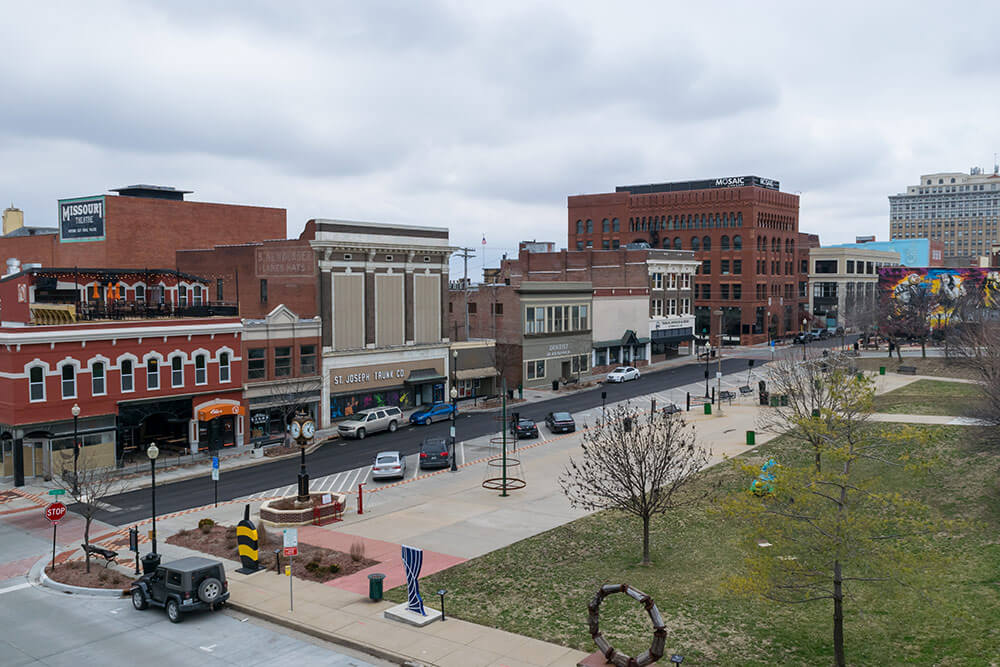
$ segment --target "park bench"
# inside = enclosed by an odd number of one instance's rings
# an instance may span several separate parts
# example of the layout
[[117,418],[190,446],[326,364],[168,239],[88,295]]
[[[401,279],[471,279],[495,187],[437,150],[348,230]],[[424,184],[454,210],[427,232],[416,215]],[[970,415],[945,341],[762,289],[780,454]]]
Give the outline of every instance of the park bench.
[[675,403],[671,403],[663,408],[663,412],[669,416],[675,414],[679,413],[682,411]]
[[719,398],[720,402],[723,401],[727,401],[731,404],[736,397],[736,393],[732,391],[724,390],[719,393]]
[[82,544],[81,546],[85,553],[102,557],[105,559],[105,568],[111,563],[115,561],[117,565],[117,552],[94,545],[88,544]]
[[741,396],[751,395],[755,392],[749,385],[739,386],[739,392]]
[[901,374],[916,375],[917,370],[915,366],[900,366],[897,372]]

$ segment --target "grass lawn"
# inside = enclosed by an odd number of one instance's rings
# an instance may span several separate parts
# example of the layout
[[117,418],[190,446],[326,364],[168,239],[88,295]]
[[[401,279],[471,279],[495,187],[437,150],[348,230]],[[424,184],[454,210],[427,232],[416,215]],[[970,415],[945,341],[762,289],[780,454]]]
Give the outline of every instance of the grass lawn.
[[876,396],[874,400],[874,407],[877,412],[903,414],[920,414],[966,416],[973,416],[982,399],[982,386],[972,384],[937,380],[919,380],[895,390]]
[[922,358],[904,356],[902,362],[898,361],[895,356],[890,359],[885,356],[878,357],[862,357],[855,360],[857,366],[860,370],[877,371],[882,366],[886,367],[887,372],[897,372],[900,365],[916,367],[918,375],[927,375],[945,377],[951,377],[978,380],[978,376],[971,370],[945,358],[937,357]]
[[[653,566],[640,567],[641,535],[638,522],[613,511],[592,515],[423,579],[425,599],[437,601],[429,592],[447,588],[449,615],[590,652],[595,649],[586,627],[587,604],[601,583],[628,583],[651,595],[664,616],[668,632],[666,652],[685,655],[685,664],[756,665],[819,665],[831,663],[832,603],[825,601],[796,605],[782,605],[735,595],[721,584],[741,567],[740,541],[748,537],[744,528],[712,511],[712,500],[672,515],[655,519],[651,531]],[[900,468],[885,474],[889,489],[916,492],[942,517],[976,520],[977,528],[955,540],[943,539],[938,549],[952,560],[927,581],[929,590],[861,583],[850,587],[844,611],[848,664],[994,665],[1000,653],[1000,498],[997,488],[1000,454],[971,446],[967,427],[921,426],[914,429],[929,438],[926,450],[940,459],[941,473],[917,480]],[[646,649],[651,639],[650,621],[638,604],[620,594],[607,599],[601,609],[602,631],[615,646],[634,655]],[[790,438],[779,438],[751,453],[754,462],[771,457],[787,462],[807,455]],[[712,469],[703,483],[720,481],[724,490],[742,489],[748,482],[730,465]],[[404,587],[387,592],[390,600],[405,601]],[[886,423],[885,429],[904,428]]]

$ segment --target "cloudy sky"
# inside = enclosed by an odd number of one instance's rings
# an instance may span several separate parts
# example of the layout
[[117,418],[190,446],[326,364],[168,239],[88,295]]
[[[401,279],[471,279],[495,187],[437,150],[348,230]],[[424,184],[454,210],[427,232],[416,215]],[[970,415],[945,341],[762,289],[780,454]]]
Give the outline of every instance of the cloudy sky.
[[333,2],[176,0],[171,2],[4,2],[0,33],[5,48],[0,63],[0,198],[23,209],[29,225],[54,226],[57,198],[95,194],[132,183],[154,183],[194,190],[193,199],[286,207],[289,236],[297,236],[308,218],[322,217],[448,226],[455,244],[473,246],[489,266],[522,238],[566,242],[566,195],[610,191],[619,184],[754,174],[779,180],[783,190],[801,193],[800,229],[818,233],[824,243],[849,241],[862,232],[888,238],[887,199],[926,172],[992,167],[994,151],[1000,151],[1000,88],[995,61],[1000,23],[992,4],[968,4],[953,12],[939,3],[685,2],[435,2],[424,0]]

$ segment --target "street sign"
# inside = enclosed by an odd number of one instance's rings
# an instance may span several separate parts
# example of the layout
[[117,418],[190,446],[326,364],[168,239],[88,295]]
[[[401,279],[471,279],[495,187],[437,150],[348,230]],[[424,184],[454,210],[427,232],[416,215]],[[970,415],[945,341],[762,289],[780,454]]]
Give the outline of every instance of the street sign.
[[298,555],[298,549],[296,545],[291,547],[284,547],[283,551],[283,555],[287,557],[294,556]]
[[55,525],[65,516],[67,509],[63,503],[56,501],[47,506],[45,510],[45,517]]
[[212,459],[212,468],[215,470],[219,469],[219,457],[215,455]]
[[52,489],[48,491],[48,495],[56,496],[65,494],[65,490],[63,489]]
[[219,480],[219,470],[216,466],[216,468],[213,468],[211,472],[211,476],[212,480],[217,481]]
[[283,547],[287,548],[290,547],[297,547],[297,528],[285,528],[283,531]]

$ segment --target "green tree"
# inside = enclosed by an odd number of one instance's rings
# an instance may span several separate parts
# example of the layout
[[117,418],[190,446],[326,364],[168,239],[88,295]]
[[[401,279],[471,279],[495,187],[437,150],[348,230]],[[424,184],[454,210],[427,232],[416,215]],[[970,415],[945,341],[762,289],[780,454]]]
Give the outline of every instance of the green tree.
[[[753,529],[745,543],[745,571],[729,581],[734,590],[789,604],[831,601],[833,614],[833,649],[837,665],[845,665],[844,606],[850,592],[865,584],[902,582],[926,564],[916,560],[924,557],[917,545],[929,542],[939,526],[930,518],[928,508],[918,501],[889,490],[884,474],[888,467],[903,467],[911,475],[926,467],[912,456],[915,436],[906,431],[896,437],[869,422],[875,383],[870,378],[835,371],[839,375],[830,379],[830,400],[819,417],[799,417],[803,421],[823,421],[826,432],[818,449],[823,461],[821,468],[806,460],[781,462],[771,495],[758,496],[747,490],[735,493],[723,503],[726,513]],[[744,472],[755,475],[760,470],[744,465]]]

